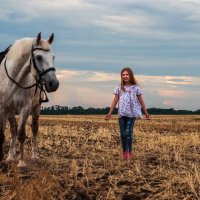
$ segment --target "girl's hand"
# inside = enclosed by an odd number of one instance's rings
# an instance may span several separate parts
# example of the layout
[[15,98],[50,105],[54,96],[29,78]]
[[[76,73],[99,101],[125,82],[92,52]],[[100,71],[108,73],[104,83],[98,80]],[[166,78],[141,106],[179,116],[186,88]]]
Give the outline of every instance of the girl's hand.
[[111,118],[111,114],[107,114],[104,119],[107,120],[109,120]]
[[150,120],[150,116],[147,112],[145,115],[145,118],[148,120]]

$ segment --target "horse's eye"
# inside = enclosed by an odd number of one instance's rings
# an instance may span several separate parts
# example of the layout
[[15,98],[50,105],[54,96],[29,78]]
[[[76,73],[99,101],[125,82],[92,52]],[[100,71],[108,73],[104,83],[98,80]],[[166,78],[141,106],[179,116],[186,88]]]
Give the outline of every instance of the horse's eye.
[[37,55],[36,58],[38,61],[42,61],[42,56],[41,55]]

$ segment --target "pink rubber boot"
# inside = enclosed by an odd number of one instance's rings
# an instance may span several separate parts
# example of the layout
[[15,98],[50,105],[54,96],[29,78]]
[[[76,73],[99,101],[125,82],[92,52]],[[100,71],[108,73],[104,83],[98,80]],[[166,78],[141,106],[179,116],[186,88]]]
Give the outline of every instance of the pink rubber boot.
[[125,151],[123,153],[123,159],[126,160],[128,159],[128,153],[129,152]]
[[127,152],[127,160],[128,160],[132,158],[132,152]]

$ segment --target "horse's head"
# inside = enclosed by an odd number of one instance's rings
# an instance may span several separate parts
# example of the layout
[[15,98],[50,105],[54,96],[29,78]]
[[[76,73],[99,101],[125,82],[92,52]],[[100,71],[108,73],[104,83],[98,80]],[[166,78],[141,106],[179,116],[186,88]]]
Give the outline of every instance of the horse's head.
[[53,41],[54,37],[54,36],[53,32],[52,35],[47,40],[41,39],[41,33],[39,33],[36,38],[34,43],[33,44],[31,56],[32,63],[31,72],[36,78],[43,82],[47,92],[53,92],[57,90],[59,85],[59,82],[57,78],[56,77],[54,65],[54,61],[55,57],[52,53],[51,49],[51,45]]

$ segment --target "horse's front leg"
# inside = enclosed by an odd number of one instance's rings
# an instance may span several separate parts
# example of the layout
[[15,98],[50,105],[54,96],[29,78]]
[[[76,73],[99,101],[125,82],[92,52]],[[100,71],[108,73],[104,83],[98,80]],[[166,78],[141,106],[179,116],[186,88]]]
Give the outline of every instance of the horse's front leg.
[[4,156],[3,145],[5,138],[5,134],[4,136],[6,121],[6,116],[4,115],[0,115],[0,163],[2,161]]
[[38,106],[33,107],[32,112],[32,126],[33,142],[32,152],[32,156],[31,158],[36,161],[37,160],[39,160],[38,153],[37,139],[38,131],[39,123],[38,119],[39,121],[40,111],[40,105],[36,105]]
[[26,133],[25,129],[26,123],[30,113],[30,111],[29,107],[27,108],[22,110],[22,111],[19,116],[18,129],[18,140],[20,144],[20,149],[19,162],[17,166],[20,167],[26,167],[26,164],[24,160],[24,144],[26,137]]
[[8,158],[7,156],[6,162],[11,162],[15,161],[16,149],[16,144],[17,128],[17,124],[16,119],[14,113],[13,115],[8,117],[8,120],[10,124],[11,139],[9,151]]

